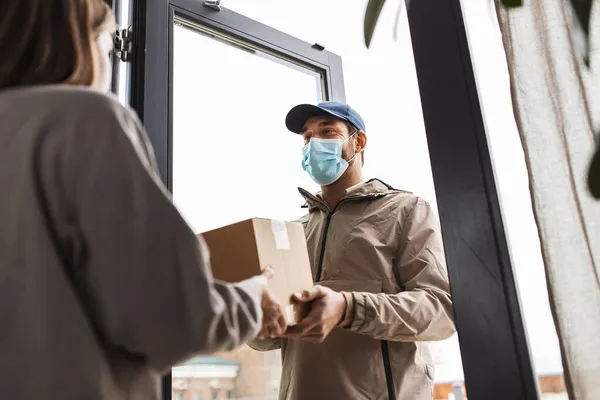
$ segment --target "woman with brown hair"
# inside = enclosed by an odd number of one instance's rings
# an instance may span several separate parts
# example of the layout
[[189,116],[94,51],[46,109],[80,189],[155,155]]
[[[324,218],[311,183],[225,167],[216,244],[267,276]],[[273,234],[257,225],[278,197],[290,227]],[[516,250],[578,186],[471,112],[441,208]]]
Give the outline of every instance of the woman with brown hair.
[[281,335],[284,325],[279,308],[264,285],[268,274],[233,285],[213,281],[204,244],[200,243],[178,213],[157,176],[153,154],[139,120],[133,112],[106,94],[110,81],[113,14],[101,0],[4,0],[0,20],[0,153],[0,392],[3,399],[113,400],[158,398],[160,373],[192,355],[234,348],[259,334]]

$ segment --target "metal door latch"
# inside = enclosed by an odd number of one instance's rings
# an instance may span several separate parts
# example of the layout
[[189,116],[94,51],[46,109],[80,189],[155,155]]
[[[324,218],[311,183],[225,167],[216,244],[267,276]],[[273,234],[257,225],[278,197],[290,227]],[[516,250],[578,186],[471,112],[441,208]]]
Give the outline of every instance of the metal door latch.
[[204,3],[204,5],[217,11],[221,11],[220,0],[205,0]]

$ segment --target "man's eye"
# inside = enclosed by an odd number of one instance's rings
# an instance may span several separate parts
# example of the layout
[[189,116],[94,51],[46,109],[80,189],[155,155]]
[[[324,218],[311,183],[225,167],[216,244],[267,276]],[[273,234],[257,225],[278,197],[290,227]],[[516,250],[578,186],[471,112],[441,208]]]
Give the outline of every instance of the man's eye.
[[329,135],[335,133],[335,131],[331,129],[325,129],[324,131],[323,129],[323,134],[325,135]]

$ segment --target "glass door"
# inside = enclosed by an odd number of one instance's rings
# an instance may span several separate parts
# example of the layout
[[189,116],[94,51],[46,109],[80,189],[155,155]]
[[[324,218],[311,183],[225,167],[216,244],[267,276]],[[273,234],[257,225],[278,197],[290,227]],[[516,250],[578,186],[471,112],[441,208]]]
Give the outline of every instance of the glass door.
[[[324,74],[319,70],[250,43],[216,31],[176,15],[173,32],[173,95],[172,186],[174,202],[195,232],[199,233],[235,222],[254,217],[293,220],[303,216],[302,202],[297,190],[298,185],[314,191],[315,187],[300,167],[302,139],[285,130],[284,119],[288,109],[299,103],[318,103],[327,97]],[[245,347],[232,352],[219,353],[209,357],[197,357],[172,370],[172,398],[235,399],[247,398],[266,399],[277,398],[281,368],[280,351],[261,353]]]
[[[345,100],[340,57],[332,53],[223,8],[217,10],[194,1],[174,0],[165,2],[169,11],[154,14],[155,7],[137,11],[132,23],[144,26],[143,18],[152,19],[152,29],[147,26],[143,36],[138,29],[137,43],[150,42],[141,56],[145,59],[143,70],[136,68],[133,78],[132,104],[143,118],[153,144],[162,177],[173,194],[173,201],[194,231],[198,233],[252,217],[294,220],[305,214],[297,187],[303,187],[314,192],[317,188],[301,169],[302,138],[286,130],[284,121],[287,111],[298,103],[316,103],[326,100]],[[164,380],[164,398],[188,400],[205,399],[273,399],[277,397],[281,372],[280,351],[260,353],[245,346],[235,351],[196,357],[173,369],[171,375]],[[150,85],[147,77],[156,77]],[[167,38],[159,32],[169,32]]]

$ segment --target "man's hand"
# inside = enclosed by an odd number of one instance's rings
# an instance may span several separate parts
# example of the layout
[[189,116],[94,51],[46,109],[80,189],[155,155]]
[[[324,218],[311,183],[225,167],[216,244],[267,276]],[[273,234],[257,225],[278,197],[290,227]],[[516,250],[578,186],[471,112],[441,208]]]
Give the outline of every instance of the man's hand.
[[301,293],[294,294],[293,299],[301,303],[310,303],[311,310],[307,316],[296,325],[288,328],[283,337],[301,339],[317,343],[322,343],[329,334],[341,321],[346,309],[346,301],[343,295],[328,288],[320,286],[315,286],[309,290],[306,290]]
[[263,317],[262,326],[258,336],[259,339],[272,338],[280,337],[285,331],[287,324],[282,309],[280,305],[266,285],[266,282],[272,278],[274,274],[273,268],[269,267],[260,275],[265,279],[265,284],[262,295],[262,303]]

